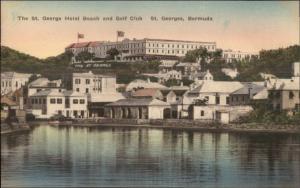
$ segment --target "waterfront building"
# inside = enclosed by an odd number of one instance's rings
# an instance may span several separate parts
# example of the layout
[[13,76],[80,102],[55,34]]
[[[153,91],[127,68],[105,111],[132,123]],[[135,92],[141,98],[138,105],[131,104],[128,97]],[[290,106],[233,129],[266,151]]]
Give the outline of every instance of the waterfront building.
[[36,93],[41,91],[50,90],[58,92],[61,92],[67,90],[63,87],[62,82],[62,80],[55,80],[51,81],[47,78],[39,78],[29,83],[27,89],[28,87],[28,96],[30,96]]
[[234,106],[214,105],[194,105],[192,108],[192,119],[195,120],[201,120],[209,122],[216,122],[224,124],[227,124],[234,121],[238,120],[240,117],[245,116],[250,113],[253,109],[251,106],[247,105]]
[[112,103],[105,105],[105,115],[107,118],[120,119],[164,119],[165,116],[169,117],[170,115],[170,105],[166,102],[157,99],[149,98],[130,98],[128,99],[122,99]]
[[226,63],[230,63],[234,61],[235,60],[239,60],[237,61],[244,60],[250,60],[252,58],[258,58],[259,56],[259,54],[257,53],[244,52],[240,51],[235,51],[230,49],[228,50],[223,50],[222,56]]
[[91,70],[90,72],[77,73],[73,73],[70,75],[65,76],[64,82],[68,89],[72,89],[74,91],[82,94],[86,94],[88,98],[89,117],[104,117],[104,105],[124,98],[124,97],[121,93],[117,92],[116,77],[111,75],[94,74]]
[[250,105],[250,103],[254,96],[260,92],[266,89],[263,85],[259,85],[254,83],[243,83],[244,85],[245,86],[235,91],[230,94],[230,105]]
[[115,47],[123,55],[121,60],[126,61],[141,61],[157,59],[177,59],[184,56],[188,51],[193,50],[199,48],[207,48],[208,51],[216,51],[216,42],[187,41],[183,40],[154,39],[145,38],[143,39],[133,39],[131,40],[127,38],[119,42],[97,41],[93,42],[75,43],[71,44],[65,48],[66,51],[70,51],[76,56],[80,52],[85,50],[90,52],[94,54],[96,58],[107,58],[107,51]]
[[188,108],[190,104],[191,103],[185,103],[184,98],[188,97],[186,95],[189,89],[183,86],[181,88],[179,87],[176,88],[172,87],[168,89],[162,90],[161,91],[163,94],[164,98],[163,100],[171,105],[171,108],[170,117],[167,118],[177,118],[177,119],[181,118],[188,117]]
[[189,95],[190,100],[201,99],[206,99],[208,104],[213,105],[211,104],[220,105],[229,105],[230,103],[230,94],[235,91],[244,87],[245,86],[241,83],[236,81],[212,81],[208,82],[203,82],[197,87],[188,92],[188,97]]
[[29,97],[28,102],[29,107],[26,112],[34,115],[36,119],[48,119],[55,115],[62,115],[66,117],[73,118],[88,118],[88,114],[87,103],[88,105],[87,96],[88,95],[77,92],[71,91],[65,91],[59,92],[51,90],[43,90],[34,94]]
[[288,79],[271,79],[266,81],[267,86],[268,90],[268,97],[271,105],[274,110],[286,110],[290,112],[300,111],[300,76],[299,71],[300,73],[300,67],[299,62],[295,62],[294,64],[293,62],[293,74],[292,78]]
[[8,93],[13,92],[20,88],[28,83],[29,79],[32,75],[32,74],[19,73],[15,72],[1,72],[1,95],[4,95]]

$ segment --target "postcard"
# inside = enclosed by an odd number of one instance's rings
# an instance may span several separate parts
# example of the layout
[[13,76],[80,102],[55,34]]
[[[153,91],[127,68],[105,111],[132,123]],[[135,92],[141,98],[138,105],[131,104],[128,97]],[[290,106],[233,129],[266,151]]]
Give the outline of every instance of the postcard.
[[1,187],[213,187],[248,188],[252,187],[293,188],[300,187],[300,7],[299,1],[13,1],[3,0],[1,4]]

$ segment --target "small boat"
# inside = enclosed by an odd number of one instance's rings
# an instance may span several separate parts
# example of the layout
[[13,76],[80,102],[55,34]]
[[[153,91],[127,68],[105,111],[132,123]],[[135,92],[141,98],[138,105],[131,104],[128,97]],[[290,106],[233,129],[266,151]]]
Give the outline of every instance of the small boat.
[[59,126],[60,122],[61,121],[55,120],[57,121],[49,121],[49,124],[55,126]]

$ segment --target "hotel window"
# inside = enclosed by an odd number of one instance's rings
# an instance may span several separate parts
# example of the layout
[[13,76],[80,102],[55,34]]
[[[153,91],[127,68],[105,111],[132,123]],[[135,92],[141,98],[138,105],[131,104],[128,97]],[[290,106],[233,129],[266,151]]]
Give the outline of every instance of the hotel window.
[[38,100],[39,105],[40,104],[42,103],[42,99],[40,97]]
[[78,99],[73,99],[73,104],[78,104]]
[[86,93],[89,93],[89,88],[86,88]]
[[80,84],[80,79],[75,79],[75,84]]
[[169,49],[167,53],[170,54],[170,53]]
[[162,53],[164,53],[164,50],[162,50]]
[[184,48],[184,45],[182,45],[182,48]]
[[159,44],[157,44],[157,47],[159,47]]
[[153,44],[153,48],[155,46],[154,42]]
[[204,112],[205,111],[201,110],[201,116],[204,116]]
[[173,43],[172,48],[174,48],[174,44]]
[[62,104],[62,99],[61,98],[57,98],[57,104]]
[[174,50],[172,50],[172,54],[174,54]]
[[187,45],[187,48],[189,48],[189,45]]
[[46,99],[44,97],[43,102],[43,104],[46,104]]
[[182,51],[182,54],[184,54],[184,51]]
[[16,82],[16,87],[18,87],[18,82]]
[[85,102],[85,100],[84,99],[80,99],[80,104],[84,104]]
[[168,49],[170,47],[169,43],[168,45]]
[[150,48],[149,51],[148,49],[149,53],[151,52]]
[[50,104],[55,104],[56,100],[53,98],[50,99]]
[[34,104],[34,99],[32,97],[31,102],[31,104]]
[[90,84],[90,79],[86,79],[86,84]]
[[177,45],[177,48],[179,48],[179,45]]
[[162,44],[162,47],[164,47],[164,44]]
[[79,92],[80,91],[79,88],[76,88],[76,91]]

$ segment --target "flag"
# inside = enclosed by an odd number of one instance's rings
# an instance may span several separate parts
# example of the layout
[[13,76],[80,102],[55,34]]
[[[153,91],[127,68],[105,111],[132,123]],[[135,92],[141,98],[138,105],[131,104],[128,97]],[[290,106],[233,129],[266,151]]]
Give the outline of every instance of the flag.
[[78,40],[80,38],[84,38],[84,34],[82,34],[78,33]]
[[124,37],[124,34],[126,34],[122,31],[117,31],[117,37]]

